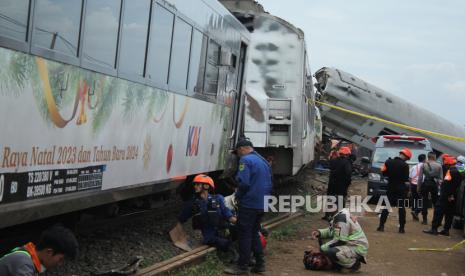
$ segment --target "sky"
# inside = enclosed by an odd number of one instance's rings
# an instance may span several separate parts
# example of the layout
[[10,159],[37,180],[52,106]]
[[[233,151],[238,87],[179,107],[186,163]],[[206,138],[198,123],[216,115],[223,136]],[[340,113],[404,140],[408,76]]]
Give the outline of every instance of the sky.
[[305,32],[307,47],[310,54],[310,63],[312,74],[322,67],[334,67],[352,74],[372,84],[442,116],[455,123],[465,126],[465,0],[450,0],[446,1],[432,0],[290,0],[257,0],[264,6],[265,10],[288,21]]

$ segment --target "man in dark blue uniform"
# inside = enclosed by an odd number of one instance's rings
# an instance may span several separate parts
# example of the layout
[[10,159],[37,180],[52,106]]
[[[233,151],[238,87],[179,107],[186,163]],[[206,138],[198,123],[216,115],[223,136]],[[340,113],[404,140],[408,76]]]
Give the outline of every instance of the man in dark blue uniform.
[[[405,199],[406,201],[409,187],[409,165],[405,162],[412,157],[412,152],[408,148],[404,148],[399,152],[399,156],[393,159],[389,158],[381,168],[382,174],[388,177],[388,184],[387,195],[390,205],[398,207],[399,221],[399,233],[405,233],[406,214],[405,207]],[[383,209],[380,218],[380,222],[377,231],[383,232],[385,223],[389,214],[388,209]]]
[[225,269],[225,273],[235,275],[246,275],[249,273],[248,268],[251,252],[253,252],[256,260],[256,264],[251,271],[256,273],[265,272],[265,266],[263,250],[260,240],[259,232],[261,221],[264,213],[265,201],[265,196],[271,194],[272,184],[272,176],[270,164],[253,149],[253,145],[249,140],[243,139],[236,144],[237,155],[240,157],[239,164],[239,168],[236,177],[238,184],[236,195],[238,203],[238,216],[237,225],[239,248],[239,258],[238,262],[235,266]]
[[178,219],[180,223],[183,223],[192,217],[193,229],[201,230],[204,244],[214,246],[221,250],[226,252],[230,249],[231,241],[227,238],[220,235],[218,231],[227,227],[228,227],[228,222],[232,223],[236,223],[236,217],[234,217],[230,209],[228,209],[225,205],[223,196],[210,194],[210,192],[214,190],[214,182],[208,175],[200,174],[194,178],[193,182],[195,194],[193,198],[184,204],[182,212]]
[[[439,199],[435,205],[432,226],[430,230],[424,230],[423,232],[428,234],[449,236],[449,230],[451,227],[453,219],[455,205],[456,203],[456,192],[462,181],[462,177],[456,165],[456,158],[449,156],[444,158],[443,162],[448,169],[444,178],[444,180],[440,187],[440,194]],[[443,231],[438,232],[437,230],[444,216],[445,218],[445,222]]]

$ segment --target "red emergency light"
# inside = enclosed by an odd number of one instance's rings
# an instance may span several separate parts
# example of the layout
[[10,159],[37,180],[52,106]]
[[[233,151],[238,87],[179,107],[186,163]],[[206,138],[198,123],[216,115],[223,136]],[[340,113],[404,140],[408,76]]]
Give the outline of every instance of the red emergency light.
[[414,136],[398,135],[397,135],[384,135],[383,138],[390,140],[405,140],[418,141],[422,141],[427,139],[423,137]]

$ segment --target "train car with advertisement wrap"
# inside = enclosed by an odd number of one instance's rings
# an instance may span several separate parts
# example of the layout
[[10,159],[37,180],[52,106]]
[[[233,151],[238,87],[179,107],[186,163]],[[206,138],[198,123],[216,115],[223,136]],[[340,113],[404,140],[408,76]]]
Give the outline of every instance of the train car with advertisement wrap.
[[0,6],[0,228],[171,189],[188,176],[203,172],[217,172],[223,170],[228,152],[238,136],[240,104],[247,48],[251,35],[238,20],[217,1],[145,0],[1,0]]

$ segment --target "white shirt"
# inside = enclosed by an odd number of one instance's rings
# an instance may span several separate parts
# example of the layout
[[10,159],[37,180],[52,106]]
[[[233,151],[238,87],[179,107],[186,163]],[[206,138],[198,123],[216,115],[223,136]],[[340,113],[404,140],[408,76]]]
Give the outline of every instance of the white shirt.
[[414,185],[416,185],[418,184],[418,180],[421,169],[423,165],[423,163],[418,163],[410,169],[409,177],[410,179],[410,183]]

